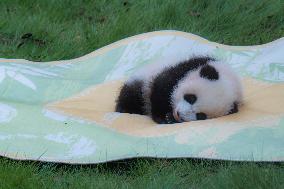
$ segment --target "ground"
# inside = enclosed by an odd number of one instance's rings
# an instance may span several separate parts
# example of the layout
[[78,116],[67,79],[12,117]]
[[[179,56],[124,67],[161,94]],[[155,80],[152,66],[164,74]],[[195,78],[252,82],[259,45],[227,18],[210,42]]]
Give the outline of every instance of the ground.
[[[237,0],[233,1],[219,0],[210,1],[205,0],[73,0],[0,0],[0,58],[22,58],[35,61],[44,61],[68,59],[79,57],[120,39],[137,34],[149,31],[171,29],[194,33],[215,42],[232,45],[253,45],[266,43],[284,36],[284,0]],[[32,162],[21,162],[0,158],[0,188],[129,188],[284,188],[284,164],[236,162],[184,159],[172,160],[137,159],[90,166],[77,166]]]

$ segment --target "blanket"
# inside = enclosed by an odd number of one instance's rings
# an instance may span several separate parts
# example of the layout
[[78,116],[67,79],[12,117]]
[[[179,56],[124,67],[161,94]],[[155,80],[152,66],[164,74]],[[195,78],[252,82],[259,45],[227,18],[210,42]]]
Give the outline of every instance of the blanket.
[[[159,31],[142,34],[124,39],[104,47],[82,57],[69,60],[46,62],[35,62],[19,59],[0,59],[0,155],[14,159],[80,164],[97,163],[137,157],[179,158],[183,157],[243,161],[284,161],[284,37],[268,44],[253,46],[229,46],[211,42],[193,34],[176,31]],[[142,66],[153,63],[158,60],[172,54],[181,56],[200,55],[208,54],[224,60],[229,64],[241,75],[244,88],[244,104],[240,109],[239,113],[213,119],[166,125],[154,123],[149,117],[140,115],[118,113],[114,111],[116,97],[123,82],[131,74]]]

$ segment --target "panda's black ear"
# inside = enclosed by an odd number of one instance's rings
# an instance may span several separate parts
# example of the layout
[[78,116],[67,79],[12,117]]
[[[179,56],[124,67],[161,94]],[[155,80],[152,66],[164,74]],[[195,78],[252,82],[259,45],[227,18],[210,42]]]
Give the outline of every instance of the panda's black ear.
[[219,79],[219,74],[216,69],[213,66],[207,65],[203,67],[202,67],[200,71],[200,77],[213,81],[215,81]]
[[231,109],[228,114],[228,115],[231,114],[239,112],[238,111],[238,104],[235,102],[234,102]]

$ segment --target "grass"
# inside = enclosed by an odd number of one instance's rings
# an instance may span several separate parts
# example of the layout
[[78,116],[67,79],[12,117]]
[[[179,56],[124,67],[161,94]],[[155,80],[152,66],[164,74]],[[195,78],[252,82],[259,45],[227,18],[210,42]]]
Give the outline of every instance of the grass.
[[283,188],[284,184],[284,165],[245,163],[224,162],[204,160],[197,161],[184,159],[180,160],[167,160],[137,159],[103,164],[95,166],[76,166],[45,163],[25,162],[18,162],[5,159],[0,160],[0,187],[5,189],[14,188],[51,188],[53,189],[60,188],[135,188],[139,189],[150,188],[192,188],[225,189],[230,188],[234,189],[241,188]]
[[[93,51],[98,48],[123,38],[137,34],[156,30],[173,29],[194,33],[216,42],[233,45],[250,45],[266,43],[284,36],[284,0],[237,0],[233,1],[217,0],[211,1],[203,0],[81,0],[0,0],[0,57],[7,58],[22,58],[37,61],[45,61],[67,59],[78,57]],[[180,160],[166,160],[138,159],[92,166],[75,166],[46,163],[14,161],[2,158],[0,162],[0,188],[129,188],[284,188],[284,164],[258,163],[242,163],[218,161],[184,159]]]
[[[236,0],[232,1],[220,0],[209,1],[205,0],[115,0],[39,0],[35,1],[29,0],[0,0],[0,56],[8,58],[23,58],[36,61],[46,61],[64,59],[69,59],[81,56],[98,48],[106,45],[123,38],[137,34],[156,30],[171,29],[179,30],[194,33],[216,42],[235,45],[249,45],[265,43],[283,36],[284,32],[284,0],[278,0]],[[32,34],[32,38],[26,39],[22,39],[23,35],[28,33]]]

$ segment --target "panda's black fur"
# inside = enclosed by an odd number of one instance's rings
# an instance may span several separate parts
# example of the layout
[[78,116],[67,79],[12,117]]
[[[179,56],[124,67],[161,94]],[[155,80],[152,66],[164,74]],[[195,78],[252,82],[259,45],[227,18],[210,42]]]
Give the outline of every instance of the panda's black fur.
[[[180,80],[184,78],[187,73],[198,68],[202,67],[200,73],[200,77],[213,81],[219,79],[219,75],[216,69],[212,66],[207,64],[209,61],[213,61],[216,59],[209,57],[196,57],[183,61],[177,64],[167,67],[157,74],[152,81],[150,88],[151,92],[150,96],[151,112],[151,116],[154,121],[158,123],[164,123],[164,124],[177,122],[174,118],[172,113],[173,109],[171,105],[171,95],[174,89],[177,85]],[[143,96],[143,89],[144,81],[137,79],[129,83],[124,84],[116,101],[116,106],[115,111],[117,112],[146,115],[147,111],[144,109],[145,105],[145,100]],[[235,113],[237,110],[237,105],[235,104],[231,113]]]
[[116,102],[116,112],[126,113],[137,114],[145,115],[144,105],[144,101],[142,93],[143,81],[139,80],[136,80],[128,84],[124,84],[124,85],[121,90],[118,98]]

